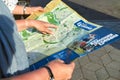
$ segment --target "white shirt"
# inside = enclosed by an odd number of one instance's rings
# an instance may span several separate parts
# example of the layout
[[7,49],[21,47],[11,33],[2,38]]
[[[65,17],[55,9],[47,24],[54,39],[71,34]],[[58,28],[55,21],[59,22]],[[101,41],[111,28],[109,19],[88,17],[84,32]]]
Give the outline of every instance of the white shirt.
[[7,6],[11,12],[13,11],[16,6],[16,5],[18,2],[18,0],[3,0],[3,1]]

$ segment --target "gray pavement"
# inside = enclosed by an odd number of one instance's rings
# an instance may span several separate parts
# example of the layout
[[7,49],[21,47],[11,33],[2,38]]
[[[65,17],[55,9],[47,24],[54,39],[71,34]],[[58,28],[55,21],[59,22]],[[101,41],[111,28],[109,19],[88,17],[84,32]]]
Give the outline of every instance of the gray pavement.
[[[93,52],[85,57],[79,58],[75,60],[76,66],[71,80],[120,80],[120,45],[119,47],[120,41],[118,41],[114,43],[106,46],[98,50]],[[116,32],[120,33],[120,0],[62,0],[71,7],[88,20],[98,24],[103,25],[115,31]],[[42,0],[36,0],[38,1],[32,0],[31,1],[32,5],[41,5],[37,2],[40,1]],[[51,0],[46,0],[49,1]]]
[[108,45],[104,47],[99,50],[95,51],[92,53],[84,57],[76,59],[75,61],[76,65],[75,69],[73,73],[72,79],[70,80],[120,80],[120,50],[119,50],[115,48],[110,45]]
[[[87,9],[86,11],[89,9],[93,10],[97,12],[105,14],[116,18],[120,18],[120,0],[68,0],[67,1],[72,3],[70,4],[75,4],[71,7],[75,7],[73,6],[77,7],[76,10],[79,10],[80,13],[82,11],[78,9],[81,9],[76,6],[80,6],[83,7]],[[92,14],[89,14],[91,11],[89,11],[88,14],[88,15],[91,15],[92,17]],[[99,15],[95,15],[96,18],[97,16],[100,17]],[[101,20],[103,18],[104,19],[102,16]],[[62,0],[65,1],[67,0]]]

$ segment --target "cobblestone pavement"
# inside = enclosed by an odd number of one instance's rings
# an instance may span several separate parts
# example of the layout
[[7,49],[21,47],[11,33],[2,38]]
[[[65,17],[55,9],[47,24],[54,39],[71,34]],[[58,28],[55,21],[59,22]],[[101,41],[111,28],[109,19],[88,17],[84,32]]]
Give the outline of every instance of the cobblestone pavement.
[[73,73],[73,76],[71,80],[120,80],[120,50],[116,49],[113,47],[109,45],[108,45],[104,47],[103,48],[88,55],[84,57],[76,59],[75,61],[76,65],[75,69]]

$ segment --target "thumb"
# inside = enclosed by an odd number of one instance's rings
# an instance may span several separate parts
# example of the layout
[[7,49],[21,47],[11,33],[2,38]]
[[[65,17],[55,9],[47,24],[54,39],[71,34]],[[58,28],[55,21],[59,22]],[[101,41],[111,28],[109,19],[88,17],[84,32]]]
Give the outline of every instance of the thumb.
[[57,61],[61,62],[59,63],[64,63],[64,61],[60,59],[57,59]]
[[44,12],[44,8],[42,7],[38,7],[38,10]]
[[72,63],[68,64],[70,67],[75,68],[75,63],[74,62],[70,62]]

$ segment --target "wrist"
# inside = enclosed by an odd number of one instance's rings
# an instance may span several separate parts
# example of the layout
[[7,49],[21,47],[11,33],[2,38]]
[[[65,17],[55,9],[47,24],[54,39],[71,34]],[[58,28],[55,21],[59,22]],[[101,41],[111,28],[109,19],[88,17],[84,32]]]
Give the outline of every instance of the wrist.
[[27,14],[26,13],[26,5],[24,5],[23,8],[23,15]]
[[30,28],[33,27],[34,23],[33,25],[33,20],[26,19],[25,22],[25,24],[26,28]]
[[43,66],[43,69],[44,67],[47,71],[49,75],[49,80],[54,80],[54,76],[52,71],[50,67],[48,66]]
[[26,8],[27,4],[28,3],[24,2],[23,11],[23,15],[27,14],[26,13]]
[[25,20],[25,23],[26,29],[30,27],[29,26],[28,20]]
[[32,12],[32,11],[31,7],[26,7],[26,14],[31,14]]

